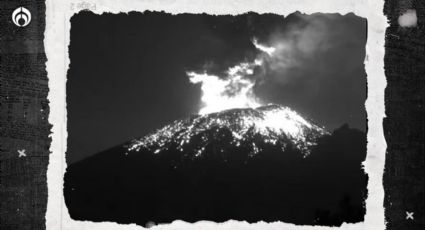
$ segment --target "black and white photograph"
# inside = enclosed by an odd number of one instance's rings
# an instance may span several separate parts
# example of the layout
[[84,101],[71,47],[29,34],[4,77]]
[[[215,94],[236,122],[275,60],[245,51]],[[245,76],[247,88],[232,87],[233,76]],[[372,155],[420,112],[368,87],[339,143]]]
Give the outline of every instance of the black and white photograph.
[[425,221],[424,209],[425,77],[425,0],[235,0],[6,0],[0,2],[0,230],[367,230],[423,230]]
[[246,221],[250,223],[279,221],[301,225],[339,226],[343,223],[355,223],[364,221],[368,177],[362,164],[366,156],[367,113],[364,106],[367,94],[366,75],[364,64],[367,35],[367,20],[350,13],[345,15],[316,13],[309,15],[298,12],[285,16],[250,12],[238,15],[176,14],[149,11],[98,15],[84,11],[72,16],[69,48],[70,64],[67,74],[67,98],[68,140],[66,156],[68,167],[65,174],[64,197],[71,218],[98,222],[109,221],[149,226],[181,220],[191,223],[201,221],[225,222],[229,220]]

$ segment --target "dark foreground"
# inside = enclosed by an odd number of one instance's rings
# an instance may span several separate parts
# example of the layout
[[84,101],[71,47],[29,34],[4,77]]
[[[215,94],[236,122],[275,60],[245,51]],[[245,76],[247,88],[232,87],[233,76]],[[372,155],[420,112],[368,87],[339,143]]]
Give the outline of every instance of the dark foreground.
[[321,138],[309,157],[304,158],[296,149],[289,148],[284,152],[279,148],[271,146],[251,157],[247,155],[243,145],[231,149],[227,152],[217,152],[212,144],[208,146],[205,154],[197,158],[187,158],[178,151],[165,151],[158,154],[143,151],[126,155],[127,149],[123,146],[116,147],[69,166],[65,178],[65,199],[71,218],[79,220],[102,221],[112,221],[120,223],[136,223],[143,226],[148,222],[169,223],[175,220],[183,220],[189,222],[204,220],[223,222],[231,219],[251,222],[264,221],[268,222],[279,221],[306,225],[340,225],[344,222],[359,222],[363,220],[365,212],[364,203],[367,193],[367,178],[361,164],[366,155],[366,135],[362,132],[344,126]]

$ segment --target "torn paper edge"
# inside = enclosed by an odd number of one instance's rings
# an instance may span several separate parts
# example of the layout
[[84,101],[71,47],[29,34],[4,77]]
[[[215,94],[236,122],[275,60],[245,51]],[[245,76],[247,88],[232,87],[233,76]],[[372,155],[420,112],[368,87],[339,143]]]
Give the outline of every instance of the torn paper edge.
[[47,176],[48,188],[48,199],[46,217],[46,230],[53,230],[94,230],[98,229],[107,230],[123,230],[144,229],[144,227],[133,224],[120,224],[108,222],[75,221],[70,217],[64,201],[63,192],[63,178],[66,167],[65,157],[67,138],[66,77],[69,65],[68,47],[70,40],[70,18],[80,10],[88,9],[99,15],[104,12],[117,13],[134,11],[143,12],[147,10],[154,11],[163,11],[174,14],[183,13],[204,13],[216,15],[230,14],[235,15],[252,11],[260,14],[265,13],[272,13],[286,16],[297,11],[307,14],[318,13],[335,13],[346,14],[351,12],[368,20],[365,66],[367,75],[368,95],[365,105],[368,117],[367,150],[367,156],[364,164],[365,170],[369,177],[365,221],[354,224],[344,224],[340,227],[303,226],[278,222],[269,223],[261,222],[251,224],[241,221],[229,221],[222,223],[216,223],[209,221],[200,221],[193,224],[177,220],[169,224],[157,225],[149,229],[233,229],[311,229],[315,230],[334,229],[353,230],[360,229],[385,229],[383,176],[384,170],[386,146],[383,131],[383,120],[385,116],[384,93],[386,85],[386,79],[384,73],[384,52],[385,30],[388,25],[387,20],[383,13],[383,1],[351,0],[326,0],[322,1],[312,0],[236,0],[232,1],[224,0],[136,0],[88,0],[82,1],[70,0],[64,1],[46,0],[46,25],[44,45],[47,57],[47,70],[49,82],[49,90],[50,112],[49,121],[52,125],[52,138]]

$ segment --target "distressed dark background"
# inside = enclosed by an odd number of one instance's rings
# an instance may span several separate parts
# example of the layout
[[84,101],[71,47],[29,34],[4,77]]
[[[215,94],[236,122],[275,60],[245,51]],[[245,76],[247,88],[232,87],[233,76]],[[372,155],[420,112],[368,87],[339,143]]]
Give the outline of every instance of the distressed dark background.
[[[48,162],[50,140],[49,135],[51,126],[47,120],[49,111],[47,98],[48,90],[47,74],[45,68],[46,59],[43,43],[45,24],[45,1],[0,1],[0,8],[0,162],[0,229],[11,230],[29,229],[34,230],[45,229],[45,216],[47,197],[46,173]],[[385,97],[387,117],[384,122],[384,133],[388,145],[384,178],[387,229],[424,229],[424,125],[425,35],[424,30],[425,8],[423,0],[407,1],[387,0],[385,4],[385,12],[391,25],[386,31],[387,37],[386,43],[385,66],[387,85]],[[32,22],[26,27],[20,28],[11,23],[11,14],[18,6],[25,6],[32,14]],[[415,8],[418,16],[418,26],[414,28],[400,28],[397,23],[397,18],[405,8]],[[406,220],[406,211],[414,212],[414,220]],[[26,157],[19,157],[18,150],[26,149]]]
[[[0,1],[0,155],[0,198],[1,202],[0,211],[0,230],[19,230],[23,229],[34,230],[45,229],[45,217],[47,198],[46,172],[49,159],[49,152],[50,140],[49,135],[51,127],[48,122],[49,109],[47,97],[48,91],[48,81],[45,66],[46,58],[43,41],[45,26],[45,4],[44,0],[32,1]],[[17,27],[11,20],[12,13],[18,6],[23,6],[31,12],[33,18],[27,27]],[[25,149],[26,157],[19,157],[18,150]]]
[[[388,221],[387,229],[424,229],[424,140],[424,126],[425,58],[425,1],[421,0],[413,1],[409,0],[403,1],[388,0],[385,4],[384,12],[391,26],[386,30],[386,51],[384,60],[387,83],[385,94],[386,117],[384,121],[384,133],[387,144],[386,164],[384,178],[385,199],[384,203],[386,220]],[[399,16],[407,8],[416,9],[418,20],[417,28],[400,28],[397,21]],[[407,219],[406,212],[414,212],[414,220]]]

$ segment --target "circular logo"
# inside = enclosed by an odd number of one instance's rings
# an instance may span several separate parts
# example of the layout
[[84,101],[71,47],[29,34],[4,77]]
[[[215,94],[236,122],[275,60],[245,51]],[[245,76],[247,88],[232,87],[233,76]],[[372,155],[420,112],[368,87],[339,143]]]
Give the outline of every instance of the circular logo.
[[16,25],[20,27],[24,27],[28,25],[30,23],[31,19],[31,14],[29,10],[23,7],[17,7],[19,8],[15,9],[12,15],[12,20],[14,23]]

